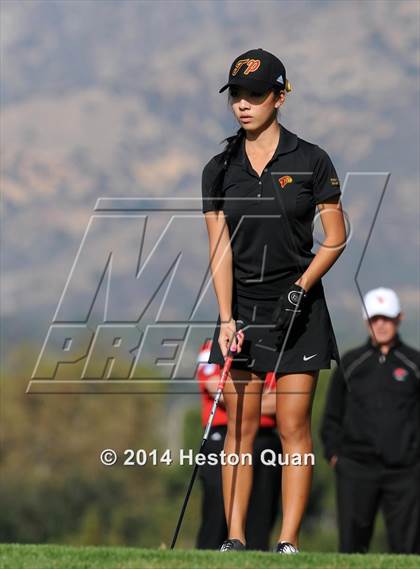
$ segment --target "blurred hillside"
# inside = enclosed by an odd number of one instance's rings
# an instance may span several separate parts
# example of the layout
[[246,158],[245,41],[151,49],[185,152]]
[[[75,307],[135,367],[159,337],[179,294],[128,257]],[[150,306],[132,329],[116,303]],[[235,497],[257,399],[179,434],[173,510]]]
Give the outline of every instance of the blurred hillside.
[[[218,94],[234,56],[251,47],[264,47],[284,59],[293,88],[280,118],[287,128],[327,149],[337,167],[343,184],[348,172],[377,172],[381,175],[353,175],[346,186],[343,201],[354,229],[349,246],[325,281],[329,307],[341,346],[354,345],[365,333],[360,318],[359,300],[353,278],[388,171],[392,174],[360,276],[362,291],[379,284],[396,287],[407,313],[402,335],[414,346],[420,343],[418,248],[419,243],[418,140],[418,4],[414,2],[278,2],[88,1],[1,1],[1,117],[3,221],[1,269],[3,276],[1,312],[6,343],[29,336],[43,341],[98,197],[193,197],[199,212],[201,205],[201,169],[208,159],[221,149],[219,142],[237,128],[223,96]],[[183,275],[178,299],[179,307],[188,300],[208,260],[204,221],[189,250],[190,266]],[[95,235],[98,251],[102,242],[138,249],[139,235]],[[82,295],[93,288],[94,275],[102,269],[93,256],[91,271],[77,282],[77,292]],[[175,240],[159,258],[159,268],[169,267],[178,251]],[[216,304],[211,292],[202,315],[215,320]],[[127,267],[117,276],[122,279],[136,268]],[[121,285],[120,299],[128,301]]]

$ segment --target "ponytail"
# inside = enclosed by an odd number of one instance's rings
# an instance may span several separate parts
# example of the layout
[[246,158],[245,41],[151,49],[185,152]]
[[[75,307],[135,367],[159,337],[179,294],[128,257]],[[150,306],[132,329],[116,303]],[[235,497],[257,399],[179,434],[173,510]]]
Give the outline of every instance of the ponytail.
[[226,172],[228,170],[231,160],[238,150],[245,135],[245,131],[241,126],[235,134],[222,140],[221,143],[226,142],[227,143],[223,152],[219,158],[220,168],[213,182],[211,189],[211,195],[215,200],[216,208],[223,208],[223,199],[224,195],[223,188],[223,184]]

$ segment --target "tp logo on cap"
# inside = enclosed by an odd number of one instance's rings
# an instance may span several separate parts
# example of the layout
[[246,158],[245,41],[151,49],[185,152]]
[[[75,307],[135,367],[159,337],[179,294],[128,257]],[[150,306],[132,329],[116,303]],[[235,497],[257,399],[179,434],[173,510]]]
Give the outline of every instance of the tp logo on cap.
[[260,67],[261,63],[262,62],[258,59],[251,59],[247,59],[239,60],[236,64],[233,71],[232,72],[232,76],[236,76],[236,75],[243,65],[246,65],[246,69],[243,72],[244,76],[255,71]]

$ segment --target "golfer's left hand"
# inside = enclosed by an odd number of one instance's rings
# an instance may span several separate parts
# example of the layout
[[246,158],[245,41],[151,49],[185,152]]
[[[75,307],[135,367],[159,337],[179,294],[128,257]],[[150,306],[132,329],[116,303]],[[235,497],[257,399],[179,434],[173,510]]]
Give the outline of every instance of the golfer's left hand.
[[294,314],[296,314],[295,318],[298,318],[305,310],[307,298],[307,293],[303,287],[295,283],[286,290],[281,293],[272,316],[272,320],[275,325],[274,329],[279,331],[286,330]]

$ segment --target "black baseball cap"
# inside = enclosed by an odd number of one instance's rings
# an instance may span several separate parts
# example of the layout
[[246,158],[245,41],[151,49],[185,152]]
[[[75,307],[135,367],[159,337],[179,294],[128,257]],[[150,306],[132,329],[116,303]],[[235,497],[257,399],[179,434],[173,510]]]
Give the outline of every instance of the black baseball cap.
[[228,81],[219,91],[219,94],[230,86],[236,86],[245,88],[262,94],[274,86],[280,87],[288,92],[292,90],[290,83],[286,78],[286,71],[284,65],[277,57],[261,48],[250,50],[238,56],[231,65]]

